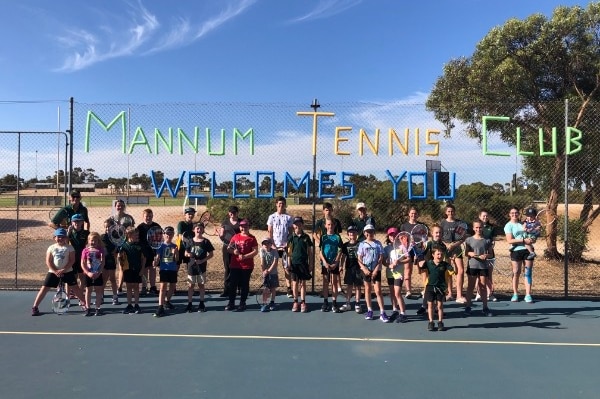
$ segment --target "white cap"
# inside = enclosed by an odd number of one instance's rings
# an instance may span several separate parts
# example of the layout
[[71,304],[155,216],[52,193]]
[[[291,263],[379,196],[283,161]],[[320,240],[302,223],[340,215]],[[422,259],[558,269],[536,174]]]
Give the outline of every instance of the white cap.
[[357,210],[362,208],[366,208],[365,203],[361,202],[359,202],[358,204],[357,202],[356,208]]
[[374,226],[372,224],[368,224],[364,227],[363,232],[366,231],[371,230],[375,230]]

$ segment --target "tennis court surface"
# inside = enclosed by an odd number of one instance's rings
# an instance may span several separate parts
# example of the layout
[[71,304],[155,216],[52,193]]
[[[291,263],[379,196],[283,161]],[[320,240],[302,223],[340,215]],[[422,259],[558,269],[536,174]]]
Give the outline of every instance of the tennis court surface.
[[446,306],[446,332],[428,332],[426,319],[415,315],[421,300],[407,300],[409,321],[403,324],[368,321],[354,312],[339,314],[320,312],[320,297],[309,297],[310,313],[292,313],[290,299],[278,295],[280,305],[277,311],[262,314],[252,297],[246,312],[224,312],[225,299],[208,298],[206,313],[182,313],[187,301],[184,295],[175,298],[176,313],[162,318],[155,318],[156,298],[144,298],[141,305],[144,313],[127,315],[120,313],[124,306],[105,305],[106,315],[86,318],[77,307],[64,316],[50,313],[50,293],[40,308],[45,314],[39,317],[30,317],[30,308],[36,292],[0,291],[1,343],[0,384],[5,398],[74,397],[99,398],[251,398],[280,397],[288,399],[313,397],[326,398],[440,397],[453,398],[483,396],[490,398],[595,398],[600,396],[596,369],[600,352],[600,303],[593,301],[538,301],[533,304],[500,302],[490,304],[494,317],[482,317],[480,303],[467,318],[461,306],[451,303]]

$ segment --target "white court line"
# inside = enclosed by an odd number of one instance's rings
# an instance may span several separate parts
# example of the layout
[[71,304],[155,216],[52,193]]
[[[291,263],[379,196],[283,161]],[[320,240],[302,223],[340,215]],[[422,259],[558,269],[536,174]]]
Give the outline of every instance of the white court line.
[[170,338],[216,339],[227,339],[248,340],[252,339],[269,340],[308,341],[336,341],[390,343],[434,343],[457,344],[513,345],[542,346],[571,347],[600,347],[600,343],[545,342],[523,341],[501,341],[477,340],[414,339],[388,338],[333,337],[280,336],[240,335],[222,335],[200,334],[166,334],[144,333],[123,333],[81,332],[55,332],[33,331],[0,331],[0,335],[64,336],[120,337]]

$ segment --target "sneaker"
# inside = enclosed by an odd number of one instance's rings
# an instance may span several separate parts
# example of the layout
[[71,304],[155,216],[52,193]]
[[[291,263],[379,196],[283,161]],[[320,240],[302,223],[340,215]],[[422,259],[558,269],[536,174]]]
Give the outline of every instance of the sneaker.
[[434,322],[428,322],[428,331],[435,331],[435,326]]
[[304,302],[302,302],[300,307],[301,309],[301,313],[307,313],[308,311],[308,307],[306,303]]
[[119,303],[118,296],[113,296],[112,303],[114,305],[119,305]]
[[397,310],[393,310],[393,311],[389,317],[390,321],[394,321],[399,315],[399,312]]
[[488,317],[492,317],[493,315],[491,311],[490,312],[489,308],[483,308],[482,312],[483,314],[483,316]]
[[141,291],[140,292],[140,296],[146,296],[147,294],[147,289],[146,287],[142,287]]
[[288,287],[287,290],[287,297],[289,298],[293,298],[293,294],[292,291],[290,287]]
[[444,323],[440,321],[439,323],[438,321],[437,327],[437,331],[445,331]]
[[368,310],[365,315],[365,320],[373,320],[373,312],[372,310]]
[[408,320],[407,316],[405,314],[401,314],[395,319],[396,323],[406,323]]
[[164,308],[163,306],[159,306],[159,307],[155,313],[152,315],[155,317],[160,317],[164,316],[165,312]]
[[380,315],[379,319],[384,323],[389,323],[390,321],[386,313],[384,312],[383,311]]
[[458,297],[460,298],[456,298],[456,303],[463,304],[465,304],[467,301],[465,297]]
[[535,252],[531,252],[527,257],[526,259],[528,260],[532,260],[537,256]]
[[455,299],[452,295],[448,295],[447,294],[446,299],[447,302],[454,301]]
[[479,293],[475,296],[474,301],[475,302],[480,302],[481,300],[482,299],[480,294]]
[[137,314],[141,314],[142,312],[142,311],[138,304],[137,303],[134,307],[134,313]]
[[240,303],[236,310],[238,312],[243,312],[245,311],[247,307],[245,303]]
[[187,313],[191,313],[193,312],[193,308],[192,303],[188,303],[186,307],[186,311]]
[[269,308],[267,304],[263,304],[260,309],[261,312],[269,312]]
[[407,291],[405,294],[405,299],[411,299],[412,295],[410,291]]
[[105,313],[99,308],[95,310],[94,316],[101,316]]
[[329,312],[329,307],[328,303],[325,302],[321,307],[321,311],[324,312]]
[[427,310],[425,309],[427,308],[421,307],[417,310],[416,314],[418,315],[422,315],[426,314]]
[[118,295],[122,295],[123,294],[123,290],[122,288],[118,288],[117,293]]
[[340,311],[345,312],[351,310],[351,307],[350,303],[346,303],[344,304],[340,307]]
[[360,304],[356,304],[355,307],[355,311],[357,314],[361,314],[363,313],[363,309],[361,305]]
[[519,301],[518,294],[513,294],[511,298],[511,302],[517,302]]
[[269,309],[269,311],[274,311],[276,310],[276,306],[275,302],[270,302],[268,307]]
[[334,303],[331,307],[331,311],[334,313],[342,313],[339,307],[335,304]]
[[524,299],[526,303],[533,303],[533,299],[531,295],[526,295]]
[[292,308],[292,312],[299,312],[300,310],[300,304],[296,301],[294,301],[293,304]]
[[149,293],[155,296],[158,296],[159,293],[156,287],[157,286],[154,286],[150,287]]
[[170,310],[174,310],[175,308],[175,307],[170,301],[166,301],[165,303],[165,307]]
[[229,303],[229,305],[228,303],[224,309],[226,311],[233,311],[235,309],[235,305],[233,303]]
[[466,306],[468,307],[465,307],[464,311],[465,315],[470,316],[471,314],[472,308],[470,306]]
[[133,313],[134,309],[134,308],[131,304],[127,305],[125,309],[123,310],[123,314],[128,314]]
[[494,294],[488,296],[488,302],[496,302],[499,300],[493,295]]
[[85,318],[86,317],[89,317],[93,315],[92,310],[88,308],[84,313]]
[[31,314],[33,316],[39,316],[41,314],[38,308],[39,307],[32,307]]
[[203,313],[207,311],[206,307],[204,302],[200,302],[199,306],[198,304],[197,312],[199,312]]

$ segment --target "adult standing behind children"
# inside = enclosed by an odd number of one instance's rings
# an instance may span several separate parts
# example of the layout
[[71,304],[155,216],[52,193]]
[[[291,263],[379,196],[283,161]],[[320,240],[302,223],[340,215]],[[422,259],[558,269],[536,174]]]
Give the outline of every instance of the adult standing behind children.
[[514,207],[509,210],[510,221],[504,227],[506,240],[510,247],[510,255],[513,271],[512,283],[513,293],[511,300],[513,302],[519,302],[518,290],[519,280],[523,266],[524,270],[525,295],[524,300],[528,303],[532,303],[533,299],[531,294],[532,282],[533,259],[527,259],[530,253],[525,246],[533,243],[533,239],[529,238],[525,238],[526,232],[519,218],[520,212],[518,208]]
[[218,231],[219,233],[219,237],[223,243],[222,252],[222,256],[224,268],[223,287],[223,291],[219,297],[229,297],[230,292],[230,274],[231,254],[227,248],[233,236],[241,232],[240,226],[239,209],[237,206],[230,206],[228,209],[228,216],[221,222],[221,227]]
[[[288,238],[293,228],[293,217],[286,213],[286,199],[283,197],[278,197],[276,201],[276,212],[268,216],[267,225],[268,233],[276,248],[280,259],[284,258]],[[284,274],[286,282],[287,294],[288,298],[293,298],[291,287],[291,278],[288,265],[290,263],[282,261],[284,268]]]
[[85,229],[89,231],[90,227],[90,222],[87,208],[81,203],[81,195],[79,191],[73,190],[70,194],[69,204],[59,210],[54,216],[49,224],[50,227],[54,229],[61,227],[65,228],[69,227],[70,221],[73,215],[78,214],[82,216],[85,224]]
[[353,219],[353,224],[357,227],[357,231],[359,232],[358,240],[359,242],[363,241],[366,237],[364,233],[364,229],[367,224],[373,226],[373,230],[376,230],[376,226],[375,219],[370,215],[368,215],[366,206],[364,202],[359,202],[356,206],[357,213],[357,217]]
[[239,222],[240,233],[234,235],[229,242],[227,247],[228,251],[231,255],[230,271],[229,302],[224,310],[234,310],[235,306],[235,300],[238,289],[240,290],[240,302],[237,311],[246,311],[246,302],[249,290],[249,285],[251,274],[254,268],[254,258],[258,253],[258,243],[256,239],[250,232],[250,228],[249,221],[245,219]]

